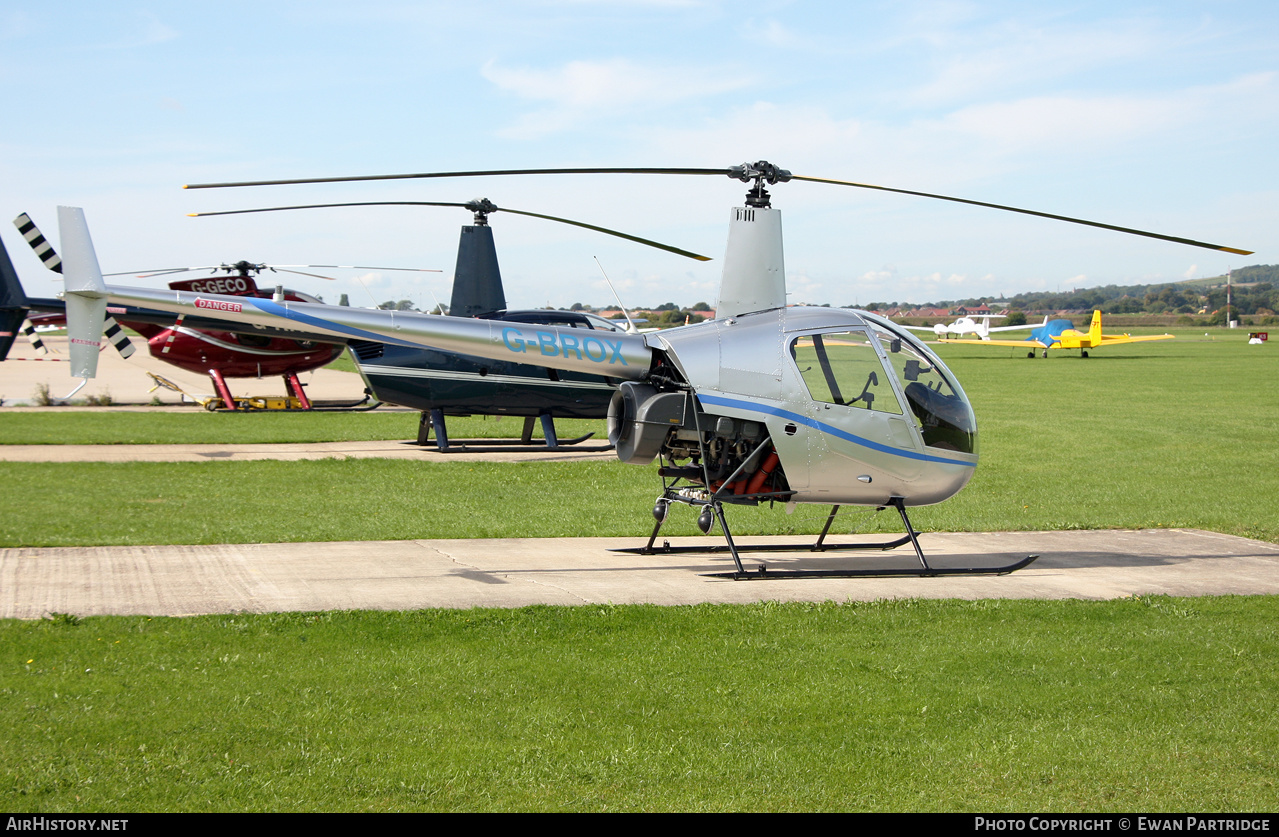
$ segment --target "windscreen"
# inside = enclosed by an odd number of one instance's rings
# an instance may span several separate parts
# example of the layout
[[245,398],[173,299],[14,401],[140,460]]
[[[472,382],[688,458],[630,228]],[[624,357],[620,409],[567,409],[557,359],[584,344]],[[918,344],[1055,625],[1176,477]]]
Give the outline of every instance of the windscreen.
[[941,361],[910,335],[892,328],[889,324],[872,323],[871,328],[883,348],[890,367],[897,377],[926,445],[940,449],[977,453],[976,422],[970,404]]

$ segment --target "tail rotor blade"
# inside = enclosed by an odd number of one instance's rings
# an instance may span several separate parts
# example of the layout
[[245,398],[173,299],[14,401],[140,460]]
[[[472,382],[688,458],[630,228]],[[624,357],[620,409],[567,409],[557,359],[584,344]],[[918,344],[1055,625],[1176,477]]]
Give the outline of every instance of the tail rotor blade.
[[113,317],[108,316],[105,320],[104,327],[104,334],[123,359],[128,359],[134,354],[135,349],[124,330]]
[[14,224],[32,249],[41,260],[45,267],[52,271],[60,274],[63,272],[61,258],[43,235],[27,213],[22,213],[14,219]]
[[43,355],[49,354],[49,350],[44,344],[34,326],[29,320],[25,320],[22,324],[20,331],[27,339],[32,347]]

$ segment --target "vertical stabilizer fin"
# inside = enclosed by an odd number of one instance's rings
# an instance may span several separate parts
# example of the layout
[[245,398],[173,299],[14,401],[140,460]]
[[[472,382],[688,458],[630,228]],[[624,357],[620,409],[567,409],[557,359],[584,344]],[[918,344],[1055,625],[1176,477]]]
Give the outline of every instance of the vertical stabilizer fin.
[[1095,309],[1091,322],[1088,336],[1090,343],[1094,346],[1098,346],[1102,344],[1102,312]]
[[451,301],[448,313],[453,316],[469,317],[506,310],[506,303],[491,226],[476,224],[462,227],[460,236]]
[[92,378],[96,376],[97,362],[106,315],[107,293],[82,208],[59,206],[58,212],[63,268],[71,373],[73,377]]
[[[44,236],[27,213],[23,213],[14,220],[15,225],[36,254],[48,269],[61,275],[63,271],[61,258]],[[128,359],[134,352],[134,348],[128,337],[112,316],[105,319],[105,335],[123,358]]]

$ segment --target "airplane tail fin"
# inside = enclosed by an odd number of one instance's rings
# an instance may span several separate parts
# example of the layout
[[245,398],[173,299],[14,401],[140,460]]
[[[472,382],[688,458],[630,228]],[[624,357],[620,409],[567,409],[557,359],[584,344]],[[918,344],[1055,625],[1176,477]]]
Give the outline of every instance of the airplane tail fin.
[[1102,344],[1102,312],[1099,310],[1095,310],[1091,322],[1089,332],[1089,339],[1093,346]]
[[27,298],[11,261],[2,241],[0,241],[0,360],[5,359],[28,311]]
[[60,231],[71,369],[72,376],[86,379],[95,377],[106,313],[107,293],[82,208],[74,207],[57,207]]

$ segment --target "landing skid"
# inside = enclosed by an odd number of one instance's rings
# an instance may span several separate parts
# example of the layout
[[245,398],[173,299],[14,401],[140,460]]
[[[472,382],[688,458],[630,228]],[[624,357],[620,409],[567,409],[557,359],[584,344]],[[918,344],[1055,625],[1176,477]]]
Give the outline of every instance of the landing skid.
[[382,406],[383,402],[376,400],[371,400],[371,396],[367,392],[361,401],[341,402],[318,401],[312,400],[311,410],[315,412],[346,412],[369,411],[374,410]]
[[1014,563],[997,567],[975,567],[908,569],[880,568],[868,569],[816,570],[771,570],[761,563],[754,572],[739,572],[707,573],[702,575],[709,578],[723,578],[735,580],[773,580],[804,578],[845,578],[936,577],[970,575],[1006,575],[1021,569],[1034,562],[1040,556],[1031,555]]
[[488,451],[503,452],[517,451],[535,453],[553,453],[560,452],[571,446],[574,452],[602,452],[614,449],[612,445],[597,445],[582,447],[573,447],[592,438],[596,434],[592,432],[573,439],[558,439],[555,447],[538,442],[526,442],[510,439],[470,439],[462,440],[450,439],[448,448],[437,448],[439,453],[462,453],[477,447],[481,447]]
[[[421,412],[417,442],[420,447],[432,444],[430,437],[434,432],[436,449],[441,453],[464,452],[472,448],[481,447],[492,451],[557,452],[563,448],[579,445],[595,436],[593,432],[568,440],[558,439],[551,416],[526,417],[521,437],[518,441],[511,439],[481,439],[453,440],[448,437],[443,411],[438,409]],[[599,452],[612,450],[613,446],[609,444],[574,449],[579,452]],[[533,440],[534,421],[541,420],[545,440]]]
[[[736,545],[727,526],[722,504],[714,500],[701,501],[693,500],[668,490],[660,500],[703,506],[703,516],[708,509],[719,522],[726,542],[723,546],[672,546],[667,542],[655,549],[654,544],[663,522],[659,520],[645,547],[615,550],[640,554],[730,553],[736,566],[735,571],[702,574],[706,577],[748,580],[813,578],[902,577],[910,576],[929,577],[964,575],[1004,575],[1022,569],[1040,557],[1033,555],[1007,565],[978,567],[934,567],[929,564],[918,541],[918,533],[913,529],[901,498],[892,498],[887,505],[876,509],[880,511],[890,506],[898,511],[906,531],[906,535],[893,540],[874,543],[826,543],[825,539],[840,507],[833,506],[820,535],[813,544],[770,544]],[[920,564],[919,568],[882,568],[815,570],[771,570],[761,563],[754,571],[746,571],[741,559],[741,553],[760,552],[794,552],[802,550],[813,552],[866,550],[886,551],[908,544],[912,545]]]

